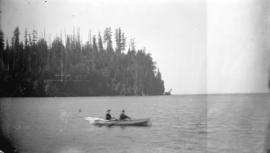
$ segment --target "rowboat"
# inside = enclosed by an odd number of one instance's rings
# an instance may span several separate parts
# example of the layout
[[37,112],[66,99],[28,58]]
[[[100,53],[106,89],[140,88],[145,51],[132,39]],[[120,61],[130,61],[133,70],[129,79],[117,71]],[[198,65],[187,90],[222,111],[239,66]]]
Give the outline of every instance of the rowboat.
[[110,120],[112,121],[104,120],[96,120],[94,121],[94,125],[101,126],[149,126],[151,121],[150,120],[149,118],[144,118],[146,119],[138,119],[122,120]]

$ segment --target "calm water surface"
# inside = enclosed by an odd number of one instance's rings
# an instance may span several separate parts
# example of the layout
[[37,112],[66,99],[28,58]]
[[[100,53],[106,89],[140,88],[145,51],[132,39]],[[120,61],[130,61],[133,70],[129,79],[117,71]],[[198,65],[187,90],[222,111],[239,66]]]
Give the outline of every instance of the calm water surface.
[[252,95],[226,95],[208,96],[207,99],[208,108],[207,113],[207,131],[208,145],[207,149],[209,153],[262,153],[266,152],[265,147],[270,148],[270,142],[268,139],[270,138],[269,119],[270,98],[269,94],[254,94]]
[[[99,97],[59,98],[11,98],[1,99],[1,117],[4,121],[2,127],[7,136],[12,140],[19,152],[27,153],[36,152],[44,153],[48,152],[65,153],[80,153],[89,152],[102,153],[106,152],[123,153],[139,153],[143,152],[148,153],[203,153],[207,152],[214,153],[248,153],[263,152],[268,141],[267,134],[269,102],[269,96],[266,94],[258,95],[236,95],[202,96],[164,96],[142,97]],[[89,116],[103,118],[108,107],[112,110],[112,115],[117,117],[122,109],[125,109],[127,114],[134,118],[151,118],[152,123],[152,127],[127,127],[123,128],[119,127],[97,127],[89,124],[82,117]]]

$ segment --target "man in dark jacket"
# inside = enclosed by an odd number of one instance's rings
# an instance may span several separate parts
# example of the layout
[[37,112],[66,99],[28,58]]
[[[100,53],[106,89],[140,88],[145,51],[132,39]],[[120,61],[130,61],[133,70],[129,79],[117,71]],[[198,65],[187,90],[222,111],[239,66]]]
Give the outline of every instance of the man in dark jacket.
[[105,116],[106,120],[111,120],[112,118],[111,114],[110,113],[111,110],[109,108],[107,111],[106,118]]
[[132,119],[130,117],[125,114],[125,110],[122,110],[122,113],[120,115],[120,120]]

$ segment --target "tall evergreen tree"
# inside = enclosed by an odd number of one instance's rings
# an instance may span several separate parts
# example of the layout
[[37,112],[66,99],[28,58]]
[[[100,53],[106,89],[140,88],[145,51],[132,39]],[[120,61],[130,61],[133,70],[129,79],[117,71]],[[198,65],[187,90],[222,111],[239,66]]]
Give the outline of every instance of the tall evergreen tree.
[[2,30],[0,28],[0,50],[1,52],[4,51],[4,34]]
[[107,49],[106,47],[106,49],[108,52],[112,52],[113,51],[112,38],[112,33],[111,28],[106,28],[104,32],[104,40],[106,44]]
[[30,43],[36,44],[38,40],[38,35],[37,37],[38,34],[36,30],[33,30],[32,33],[32,42]]
[[92,41],[93,39],[93,48],[94,52],[98,52],[98,47],[96,39],[96,36],[93,36]]
[[0,28],[0,70],[1,68],[0,72],[1,74],[1,70],[5,69],[4,68],[4,34]]
[[122,33],[121,28],[117,28],[115,31],[115,35],[116,49],[115,48],[116,52],[121,53],[122,46],[121,48],[122,44]]
[[99,49],[97,50],[102,51],[104,50],[103,45],[103,43],[102,38],[100,32],[98,35],[98,47]]
[[14,50],[15,48],[18,52],[20,44],[20,39],[19,38],[20,32],[18,27],[16,27],[13,33],[12,41],[12,45],[14,48]]
[[24,43],[20,42],[19,35],[20,35],[19,28],[15,28],[10,46],[6,41],[6,47],[3,51],[3,37],[0,31],[0,49],[2,48],[0,59],[4,63],[0,67],[0,79],[0,83],[4,83],[6,88],[0,91],[0,96],[55,96],[59,95],[63,96],[67,95],[71,96],[112,95],[159,95],[164,93],[164,82],[162,79],[160,71],[157,69],[150,54],[146,53],[145,49],[136,50],[134,40],[131,40],[127,53],[124,52],[126,44],[126,39],[125,35],[120,28],[116,29],[115,38],[115,51],[113,47],[111,28],[106,28],[104,32],[104,37],[102,38],[100,32],[97,36],[93,35],[85,45],[81,43],[79,30],[77,30],[77,34],[67,35],[64,45],[61,37],[55,38],[50,46],[44,38],[38,39],[35,29],[30,35],[25,29]]

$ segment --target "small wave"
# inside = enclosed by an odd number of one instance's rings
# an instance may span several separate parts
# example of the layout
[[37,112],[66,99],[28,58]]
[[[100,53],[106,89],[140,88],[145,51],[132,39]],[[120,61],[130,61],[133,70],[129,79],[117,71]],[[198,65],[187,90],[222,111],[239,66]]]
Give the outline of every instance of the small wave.
[[100,120],[101,121],[105,121],[105,120],[100,118],[94,117],[85,117],[83,118],[89,122],[89,124],[93,124],[96,122],[94,121]]

